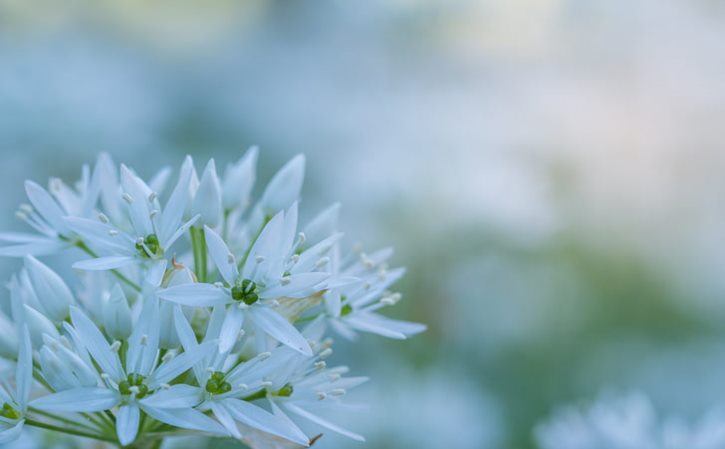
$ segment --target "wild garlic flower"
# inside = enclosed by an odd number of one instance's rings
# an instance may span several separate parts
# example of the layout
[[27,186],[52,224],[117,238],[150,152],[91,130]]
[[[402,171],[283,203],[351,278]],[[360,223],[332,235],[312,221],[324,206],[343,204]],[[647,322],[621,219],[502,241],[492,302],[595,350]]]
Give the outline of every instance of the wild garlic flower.
[[553,417],[538,426],[534,432],[540,449],[716,449],[725,447],[725,427],[722,410],[714,410],[691,422],[678,417],[660,418],[657,414],[650,400],[642,394],[634,393],[628,395],[620,396],[605,395],[589,407],[568,406],[556,412]]
[[[184,160],[173,188],[165,193],[173,172],[163,168],[148,183],[127,165],[116,166],[107,155],[101,155],[93,168],[84,165],[81,180],[71,186],[52,178],[47,189],[29,180],[25,186],[30,204],[21,206],[18,216],[37,233],[0,233],[0,255],[23,257],[23,267],[8,282],[11,316],[0,315],[0,325],[9,330],[0,337],[0,356],[16,362],[16,377],[0,381],[0,443],[15,439],[27,425],[127,446],[157,442],[166,436],[196,434],[237,438],[254,448],[307,447],[319,437],[320,431],[309,436],[298,427],[301,422],[363,441],[362,436],[333,422],[338,411],[357,408],[345,402],[346,391],[368,380],[363,377],[346,377],[347,367],[327,367],[334,341],[324,335],[329,327],[348,337],[361,330],[399,339],[422,331],[425,326],[383,318],[377,311],[400,300],[400,296],[387,290],[405,271],[386,267],[391,251],[342,257],[342,234],[337,231],[338,205],[333,205],[302,227],[298,221],[298,207],[305,166],[304,156],[295,157],[275,174],[255,204],[252,200],[258,149],[252,148],[218,177],[215,161],[210,160],[199,177],[190,156]],[[40,259],[44,255],[65,255],[78,278],[64,278]]]

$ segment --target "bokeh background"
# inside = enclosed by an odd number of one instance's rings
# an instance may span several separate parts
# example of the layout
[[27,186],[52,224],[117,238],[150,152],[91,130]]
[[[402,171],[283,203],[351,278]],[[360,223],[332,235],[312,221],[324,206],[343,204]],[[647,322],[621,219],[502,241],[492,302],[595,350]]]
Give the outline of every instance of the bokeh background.
[[[396,245],[395,263],[409,267],[395,316],[427,323],[430,331],[404,343],[366,336],[361,345],[341,345],[336,360],[374,378],[357,396],[371,407],[346,423],[368,436],[368,446],[327,435],[319,441],[319,448],[434,449],[533,449],[532,428],[560,404],[594,398],[601,390],[644,390],[662,411],[695,416],[725,400],[725,152],[722,148],[725,108],[725,4],[714,0],[474,0],[136,1],[73,2],[0,0],[0,160],[2,228],[21,229],[12,212],[23,199],[22,180],[59,176],[69,181],[102,150],[149,176],[161,165],[177,165],[188,152],[201,164],[210,156],[222,163],[237,159],[252,143],[260,146],[260,177],[265,180],[289,157],[303,151],[309,159],[303,206],[306,216],[335,201],[343,201],[342,225],[349,241],[364,241],[368,248]],[[29,436],[15,447],[49,447],[51,443]],[[1,261],[3,279],[19,266],[17,261]],[[209,447],[231,448],[228,442],[214,441]]]

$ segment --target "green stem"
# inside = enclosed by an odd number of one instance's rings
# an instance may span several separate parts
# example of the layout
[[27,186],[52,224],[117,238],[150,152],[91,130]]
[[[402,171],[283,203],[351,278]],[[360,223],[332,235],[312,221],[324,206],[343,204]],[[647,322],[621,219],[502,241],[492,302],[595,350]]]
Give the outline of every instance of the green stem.
[[[136,291],[141,293],[141,287],[136,284],[136,283],[129,279],[119,271],[116,268],[110,271],[121,281]],[[76,246],[91,256],[96,258],[99,256],[85,244],[85,242],[79,240],[76,244]]]
[[52,424],[42,422],[26,418],[25,422],[27,425],[45,429],[63,433],[78,436],[109,442],[116,443],[116,439],[104,435],[100,435],[86,432],[74,430],[68,428],[56,426]]
[[[30,411],[34,413],[59,422],[69,425],[81,428],[85,431],[90,431],[101,430],[103,429],[97,429],[82,423],[70,420],[70,419],[55,415],[51,413],[41,410],[30,407]],[[97,425],[95,422],[91,421],[93,423]]]
[[206,243],[205,234],[203,228],[192,227],[189,231],[191,238],[194,261],[194,271],[198,282],[207,282],[207,264]]

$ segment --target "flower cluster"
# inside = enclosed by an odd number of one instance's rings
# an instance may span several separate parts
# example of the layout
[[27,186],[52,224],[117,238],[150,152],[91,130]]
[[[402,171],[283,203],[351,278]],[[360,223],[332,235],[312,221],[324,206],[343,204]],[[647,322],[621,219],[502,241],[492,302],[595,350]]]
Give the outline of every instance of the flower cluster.
[[[424,330],[424,325],[388,319],[378,310],[396,303],[401,296],[388,290],[405,270],[386,266],[392,250],[386,249],[368,254],[356,250],[345,256],[337,227],[338,205],[329,207],[303,226],[298,223],[298,200],[304,177],[305,157],[297,155],[274,175],[258,201],[252,201],[258,151],[253,147],[219,177],[213,159],[208,162],[199,178],[190,156],[185,159],[173,184],[171,170],[163,169],[147,183],[128,166],[117,167],[107,155],[101,155],[93,168],[84,166],[81,179],[72,186],[51,178],[47,189],[29,180],[25,185],[29,203],[21,206],[17,214],[37,233],[0,233],[0,255],[23,257],[24,268],[9,281],[11,317],[0,314],[0,356],[17,361],[15,378],[0,382],[0,443],[17,438],[25,424],[128,446],[188,432],[238,438],[253,447],[306,447],[314,442],[319,429],[308,435],[298,425],[322,428],[362,441],[362,437],[331,422],[325,413],[343,407],[345,392],[367,380],[363,377],[348,377],[346,366],[329,367],[326,360],[332,353],[328,329],[348,339],[363,331],[400,339]],[[37,258],[62,253],[74,258],[75,280],[64,278]]]
[[573,406],[566,407],[558,411],[553,418],[537,427],[535,435],[540,447],[544,449],[716,449],[725,447],[725,422],[722,410],[714,410],[692,423],[678,417],[660,419],[648,398],[642,394],[633,393],[621,396],[604,395],[590,407],[584,408]]

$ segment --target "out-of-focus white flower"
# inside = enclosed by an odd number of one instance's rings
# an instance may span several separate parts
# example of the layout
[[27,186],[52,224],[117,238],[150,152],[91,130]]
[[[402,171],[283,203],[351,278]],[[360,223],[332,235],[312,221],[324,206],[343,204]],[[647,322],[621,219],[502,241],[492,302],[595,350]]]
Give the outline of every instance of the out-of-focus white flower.
[[675,417],[660,418],[648,398],[644,394],[633,393],[623,396],[604,395],[589,407],[571,406],[565,407],[556,412],[549,420],[539,425],[535,430],[535,437],[541,449],[681,449],[715,449],[725,447],[725,416],[721,411],[715,410],[705,415],[699,420],[688,424],[685,420]]
[[68,315],[68,307],[75,302],[70,290],[61,277],[47,266],[40,262],[29,254],[24,260],[24,264],[29,276],[34,293],[42,310],[52,321],[59,322],[65,319]]

